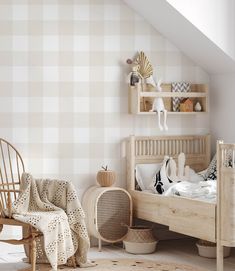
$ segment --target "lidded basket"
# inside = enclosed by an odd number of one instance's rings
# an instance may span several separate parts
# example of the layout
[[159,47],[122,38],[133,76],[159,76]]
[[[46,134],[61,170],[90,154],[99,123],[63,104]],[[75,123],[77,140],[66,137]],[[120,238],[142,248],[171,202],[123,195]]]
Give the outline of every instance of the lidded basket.
[[105,167],[101,167],[104,169],[99,171],[98,170],[96,178],[99,185],[103,187],[107,187],[111,186],[115,183],[116,179],[116,173],[112,170],[108,170],[107,166]]

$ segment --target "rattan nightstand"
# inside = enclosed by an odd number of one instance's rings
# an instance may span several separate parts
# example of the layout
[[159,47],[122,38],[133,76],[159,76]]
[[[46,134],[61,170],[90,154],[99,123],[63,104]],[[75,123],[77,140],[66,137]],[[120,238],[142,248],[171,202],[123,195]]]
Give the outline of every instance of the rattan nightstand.
[[122,241],[126,234],[128,229],[125,225],[131,226],[132,220],[132,202],[130,194],[124,189],[115,187],[109,187],[92,186],[85,193],[83,197],[82,203],[84,210],[86,214],[86,219],[89,235],[97,238],[99,242],[99,250],[101,252],[102,240],[111,243]]

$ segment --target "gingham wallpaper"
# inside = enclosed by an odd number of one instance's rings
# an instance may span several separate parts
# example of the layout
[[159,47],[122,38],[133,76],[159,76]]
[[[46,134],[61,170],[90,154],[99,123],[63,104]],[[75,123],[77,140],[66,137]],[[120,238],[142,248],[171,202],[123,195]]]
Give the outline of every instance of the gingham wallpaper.
[[[123,141],[129,134],[160,134],[154,116],[136,116],[128,115],[128,107],[126,77],[128,70],[125,63],[126,59],[133,56],[138,50],[144,50],[155,67],[155,76],[166,82],[185,80],[195,82],[206,82],[208,78],[204,71],[183,54],[142,18],[137,15],[120,0],[0,0],[0,136],[12,142],[20,151],[25,161],[27,170],[37,177],[51,177],[73,180],[80,195],[89,186],[95,183],[95,176],[101,165],[106,164],[118,173],[118,179],[116,185],[125,186],[125,150]],[[169,134],[198,133],[208,130],[208,118],[170,116],[168,120]]]

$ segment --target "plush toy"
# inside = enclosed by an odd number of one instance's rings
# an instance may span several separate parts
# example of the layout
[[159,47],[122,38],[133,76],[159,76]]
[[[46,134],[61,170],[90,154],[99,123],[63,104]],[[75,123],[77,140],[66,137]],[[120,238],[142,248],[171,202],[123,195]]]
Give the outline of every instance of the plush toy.
[[165,193],[171,186],[179,182],[185,181],[189,181],[189,167],[185,165],[185,155],[184,153],[180,153],[178,157],[178,169],[175,161],[172,157],[166,156],[164,157],[161,168],[156,174],[154,177],[154,187],[153,191],[156,193],[161,194]]
[[184,153],[180,153],[178,156],[178,167],[177,169],[176,163],[173,158],[170,158],[169,165],[170,172],[169,174],[169,178],[174,182],[185,181],[189,181],[189,166],[185,166],[185,155]]
[[[165,108],[163,100],[161,97],[156,97],[153,102],[152,109],[149,111],[154,112],[156,112],[158,116],[158,125],[160,130],[162,131],[163,129],[168,130],[168,127],[166,123],[167,117],[167,111]],[[154,80],[151,75],[151,77],[148,78],[148,84],[151,84],[156,87],[156,91],[158,92],[162,92],[161,84],[161,80],[158,81],[157,86]],[[161,112],[163,112],[164,119],[163,126],[161,124]]]

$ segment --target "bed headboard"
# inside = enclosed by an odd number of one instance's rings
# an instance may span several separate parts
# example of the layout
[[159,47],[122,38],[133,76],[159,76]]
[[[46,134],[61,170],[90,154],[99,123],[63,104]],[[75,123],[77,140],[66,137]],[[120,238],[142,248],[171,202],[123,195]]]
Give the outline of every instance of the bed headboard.
[[210,135],[199,135],[193,136],[189,135],[179,136],[133,136],[133,135],[129,137],[127,148],[127,186],[128,190],[134,190],[135,184],[135,165],[139,163],[158,163],[162,161],[165,155],[168,155],[172,157],[177,160],[178,153],[184,152],[186,157],[186,165],[188,165],[195,170],[199,171],[207,168],[210,162]]

